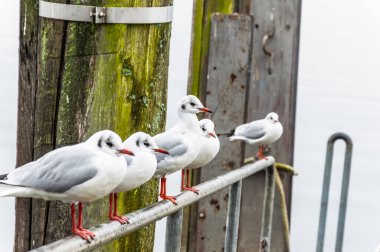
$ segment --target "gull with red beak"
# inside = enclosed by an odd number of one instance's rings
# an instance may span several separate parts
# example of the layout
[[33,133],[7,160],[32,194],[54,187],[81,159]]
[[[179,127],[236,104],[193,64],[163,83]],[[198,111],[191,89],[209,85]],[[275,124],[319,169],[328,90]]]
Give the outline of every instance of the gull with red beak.
[[119,221],[122,225],[128,222],[127,217],[119,216],[117,212],[117,197],[119,192],[125,192],[136,188],[149,181],[155,173],[157,166],[157,161],[154,153],[159,153],[167,155],[169,154],[167,151],[157,146],[153,138],[148,134],[141,132],[137,132],[128,137],[123,143],[123,147],[132,150],[135,155],[131,156],[126,155],[124,156],[127,163],[127,167],[125,175],[121,182],[112,192],[109,197],[110,204],[109,211],[109,219]]
[[[214,130],[215,126],[213,122],[209,119],[203,119],[199,121],[199,126],[201,130],[202,135],[200,139],[200,144],[201,148],[197,156],[190,164],[185,167],[187,168],[182,170],[182,174],[181,189],[182,191],[187,190],[192,191],[198,194],[198,189],[190,186],[189,170],[199,168],[206,165],[212,160],[213,160],[219,151],[220,147],[220,143],[218,138]],[[186,171],[186,186],[185,183],[185,169]]]
[[[83,202],[91,202],[109,194],[120,183],[126,172],[127,165],[123,154],[134,155],[133,152],[123,147],[120,137],[115,133],[109,130],[104,130],[94,134],[86,141],[82,143],[53,150],[40,158],[24,165],[6,175],[4,179],[0,181],[0,196],[9,196],[39,198],[47,200],[58,200],[71,202],[72,233],[79,236],[89,242],[96,235],[82,227],[82,216]],[[78,223],[76,224],[75,214],[76,210],[75,202],[79,202],[78,207]]]
[[167,199],[176,204],[176,200],[175,197],[166,195],[166,175],[173,173],[182,169],[192,162],[197,156],[201,148],[201,144],[200,140],[201,136],[201,132],[196,114],[200,112],[212,112],[207,108],[205,108],[198,98],[192,95],[188,95],[179,100],[177,111],[179,118],[178,122],[171,128],[164,132],[153,137],[157,144],[168,151],[170,155],[164,155],[156,152],[157,164],[157,169],[154,177],[161,177],[160,197],[164,200]]
[[244,124],[237,127],[234,132],[234,135],[230,137],[230,141],[238,140],[242,140],[252,145],[257,144],[259,145],[259,150],[256,156],[259,159],[267,159],[263,154],[264,150],[262,146],[276,142],[281,136],[283,132],[283,128],[281,123],[279,121],[279,117],[275,112],[271,112],[263,119],[254,121],[250,123]]

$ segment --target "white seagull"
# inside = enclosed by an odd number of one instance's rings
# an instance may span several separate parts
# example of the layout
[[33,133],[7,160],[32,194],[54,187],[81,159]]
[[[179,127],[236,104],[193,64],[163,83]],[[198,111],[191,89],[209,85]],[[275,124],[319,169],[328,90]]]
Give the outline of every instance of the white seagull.
[[199,121],[199,126],[201,130],[202,136],[200,139],[200,144],[201,148],[197,156],[190,164],[186,166],[186,186],[184,181],[185,173],[185,168],[182,173],[181,190],[189,190],[198,193],[198,189],[194,188],[190,186],[190,181],[189,172],[191,169],[195,169],[204,166],[214,159],[219,151],[220,147],[220,142],[214,130],[215,124],[209,119],[203,119]]
[[259,144],[259,150],[256,156],[259,159],[267,159],[263,154],[264,150],[263,149],[263,145],[274,143],[276,141],[280,138],[283,132],[283,128],[281,123],[279,122],[279,118],[277,114],[271,111],[264,119],[254,121],[250,123],[244,124],[237,127],[234,132],[234,135],[230,137],[230,141],[237,140],[242,140],[252,145]]
[[189,95],[182,98],[179,102],[177,111],[179,118],[178,122],[173,127],[166,131],[153,137],[158,146],[162,147],[170,153],[170,155],[164,155],[160,153],[155,153],[157,160],[157,169],[154,177],[161,177],[160,197],[164,200],[167,199],[176,204],[176,200],[175,197],[166,195],[166,180],[165,175],[183,169],[195,159],[199,152],[200,148],[200,140],[201,134],[196,113],[201,112],[212,112],[207,108],[205,108],[198,98],[192,95]]
[[[111,192],[121,181],[126,171],[127,165],[125,160],[123,154],[133,155],[133,153],[122,146],[122,142],[119,136],[115,133],[108,130],[104,130],[93,135],[86,141],[82,143],[53,150],[36,160],[26,164],[11,172],[6,176],[4,180],[0,180],[0,196],[7,196],[41,198],[47,200],[58,200],[71,202],[72,228],[72,233],[79,236],[88,242],[96,235],[82,227],[82,214],[83,202],[90,202],[100,198]],[[79,201],[78,224],[75,224],[75,201]]]
[[117,212],[117,198],[119,192],[125,192],[136,188],[149,181],[155,173],[157,165],[157,161],[154,153],[156,152],[164,154],[170,154],[166,151],[158,147],[151,136],[142,132],[136,132],[129,137],[123,142],[123,146],[134,152],[134,156],[124,156],[127,163],[127,170],[121,182],[111,193],[109,197],[109,219],[119,221],[122,225],[128,222],[127,217],[119,216]]

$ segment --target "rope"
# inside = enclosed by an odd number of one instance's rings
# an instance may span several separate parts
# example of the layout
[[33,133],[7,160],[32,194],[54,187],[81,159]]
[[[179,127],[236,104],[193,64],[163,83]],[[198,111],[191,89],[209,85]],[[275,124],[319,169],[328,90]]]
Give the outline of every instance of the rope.
[[283,230],[285,242],[286,250],[284,251],[290,251],[290,232],[288,214],[286,202],[286,197],[282,182],[279,174],[278,169],[282,169],[286,171],[290,172],[294,175],[296,174],[294,170],[291,166],[285,164],[279,163],[275,163],[275,167],[274,171],[275,181],[276,186],[280,195],[281,205],[281,210],[283,226]]

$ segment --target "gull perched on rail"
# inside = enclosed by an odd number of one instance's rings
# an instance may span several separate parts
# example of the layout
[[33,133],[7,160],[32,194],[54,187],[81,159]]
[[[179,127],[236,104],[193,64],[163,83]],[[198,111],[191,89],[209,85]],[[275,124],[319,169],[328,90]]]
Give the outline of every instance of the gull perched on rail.
[[[157,161],[154,152],[165,154],[169,154],[167,151],[157,146],[153,138],[148,134],[141,132],[137,132],[128,137],[123,143],[123,147],[133,151],[134,156],[125,155],[124,157],[127,163],[127,170],[121,182],[112,192],[109,197],[109,219],[118,221],[122,224],[128,223],[128,218],[117,215],[117,197],[119,192],[125,192],[136,188],[149,181],[155,173],[157,165]],[[112,212],[112,207],[114,208]]]
[[178,122],[171,128],[164,132],[153,137],[158,146],[162,147],[170,153],[170,155],[164,155],[160,153],[155,153],[158,162],[155,177],[161,177],[160,197],[164,200],[167,199],[175,204],[177,203],[175,197],[166,195],[166,180],[165,175],[178,171],[183,169],[195,159],[201,149],[200,142],[201,132],[196,114],[200,112],[212,112],[207,108],[205,108],[198,98],[192,95],[188,95],[179,100],[177,113],[178,113],[179,118]]
[[259,150],[256,156],[259,159],[267,159],[263,154],[264,150],[262,145],[270,144],[276,142],[281,136],[283,132],[283,128],[281,123],[279,121],[279,117],[275,112],[271,112],[263,119],[254,121],[250,123],[244,124],[237,127],[234,131],[234,135],[230,137],[230,141],[238,140],[242,140],[252,145],[259,144]]
[[[126,171],[127,165],[125,160],[123,154],[133,155],[133,153],[122,146],[122,142],[119,136],[115,133],[109,130],[104,130],[94,134],[86,141],[82,143],[53,150],[36,160],[26,164],[11,172],[2,180],[0,180],[0,197],[7,196],[39,198],[47,200],[58,200],[71,202],[72,233],[79,236],[88,242],[96,235],[82,227],[82,216],[83,202],[90,202],[100,198],[111,192],[121,181]],[[78,225],[75,224],[75,201],[79,202],[78,211]]]
[[189,170],[199,168],[206,165],[212,160],[213,160],[219,151],[220,147],[220,142],[214,130],[215,126],[213,122],[209,119],[203,119],[199,121],[199,126],[201,130],[202,135],[200,139],[200,144],[201,148],[197,156],[190,164],[186,166],[186,186],[185,183],[185,169],[182,170],[182,174],[181,189],[184,190],[189,190],[198,193],[198,189],[194,188],[190,186]]

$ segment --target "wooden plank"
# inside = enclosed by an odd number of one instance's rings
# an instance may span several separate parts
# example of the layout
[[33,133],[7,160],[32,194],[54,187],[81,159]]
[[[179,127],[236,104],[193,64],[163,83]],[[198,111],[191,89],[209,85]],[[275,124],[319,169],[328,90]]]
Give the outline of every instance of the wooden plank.
[[[250,58],[250,48],[252,37],[252,17],[245,15],[239,15],[233,14],[229,15],[219,14],[213,14],[211,21],[211,31],[210,44],[207,85],[205,101],[205,105],[213,110],[211,118],[215,123],[217,132],[229,132],[239,124],[244,123],[244,117],[246,90],[246,86],[249,80]],[[189,240],[188,251],[223,251],[226,223],[228,192],[227,188],[214,194],[198,203],[196,223],[197,229],[195,234],[189,234]],[[200,178],[202,182],[226,172],[234,169],[240,166],[242,157],[242,145],[238,142],[230,143],[226,137],[221,137],[221,150],[217,157],[200,171]]]
[[[284,133],[282,137],[277,143],[273,144],[270,154],[274,156],[278,162],[293,164],[293,156],[295,121],[296,91],[298,55],[300,12],[301,0],[284,1],[266,0],[239,0],[239,11],[253,15],[255,19],[255,36],[253,42],[253,54],[252,75],[249,98],[247,120],[250,121],[262,118],[269,112],[274,111],[278,113],[284,128]],[[263,182],[266,174],[262,173],[243,181],[242,203],[238,251],[252,251],[252,247],[257,247],[260,233],[259,229],[262,213]],[[285,251],[280,202],[276,192],[271,247],[271,251]],[[262,44],[263,36],[274,29],[274,37],[268,40],[268,47],[273,49],[274,54],[272,75],[268,73],[267,68],[268,56],[263,53]],[[281,174],[287,198],[288,211],[290,215],[291,189],[291,175]],[[257,147],[246,146],[246,157],[250,157],[257,151]]]
[[235,3],[235,0],[195,0],[193,10],[192,40],[192,48],[190,58],[188,85],[188,93],[193,94],[199,97],[203,100],[205,96],[205,90],[207,79],[206,75],[208,68],[208,55],[209,53],[211,18],[212,13],[222,13],[229,14],[233,12]]
[[[37,76],[38,20],[38,0],[28,0],[26,1],[20,1],[20,8],[19,65],[18,109],[17,125],[17,153],[16,168],[33,160],[33,132],[35,100],[35,95],[37,84]],[[24,198],[18,198],[16,201],[16,208],[15,215],[17,216],[15,226],[15,242],[14,248],[15,252],[21,252],[29,250],[30,240],[30,222],[31,200]]]
[[[61,57],[64,50],[63,45],[65,37],[66,22],[55,20],[49,20],[41,18],[40,21],[39,35],[38,62],[38,83],[36,93],[36,101],[34,114],[35,118],[34,123],[34,151],[33,160],[37,159],[55,148],[56,120],[57,106],[57,96],[60,91],[60,79]],[[49,202],[42,200],[32,199],[31,224],[30,230],[31,234],[31,238],[30,250],[42,246],[45,242],[46,234],[45,229],[47,225],[47,213],[49,209]],[[61,0],[61,4],[66,2]]]

